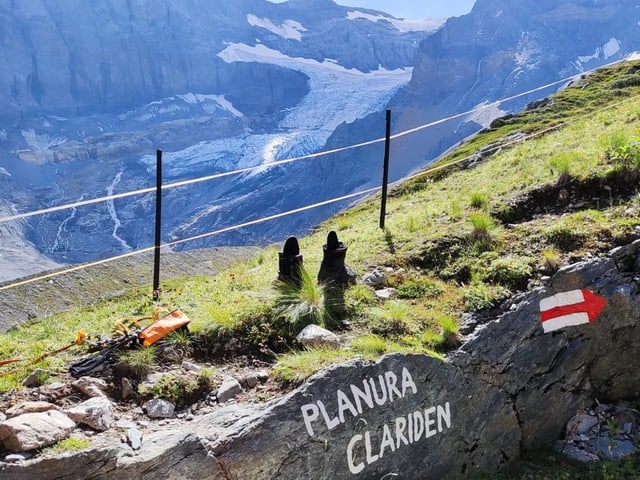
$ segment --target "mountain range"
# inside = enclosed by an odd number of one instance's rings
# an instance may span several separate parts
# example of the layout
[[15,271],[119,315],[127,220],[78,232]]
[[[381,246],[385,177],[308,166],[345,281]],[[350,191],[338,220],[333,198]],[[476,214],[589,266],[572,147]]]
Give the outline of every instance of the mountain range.
[[[175,242],[175,249],[220,245],[265,244],[305,232],[358,197],[211,236],[202,235],[377,187],[381,184],[386,110],[392,111],[392,133],[412,132],[392,140],[390,179],[394,181],[421,168],[498,117],[520,109],[563,85],[562,80],[629,56],[640,42],[640,12],[633,1],[558,0],[478,0],[470,14],[441,21],[405,21],[377,11],[338,6],[330,0],[290,0],[276,5],[265,0],[238,0],[212,3],[205,0],[67,0],[63,2],[0,0],[0,218],[124,192],[144,190],[138,195],[0,223],[0,282],[63,265],[87,262],[145,248],[153,244],[154,193],[156,149],[163,151],[163,183],[174,186],[163,191],[163,242]],[[182,186],[177,183],[236,170],[243,172]],[[308,156],[293,163],[271,165],[277,161]]]

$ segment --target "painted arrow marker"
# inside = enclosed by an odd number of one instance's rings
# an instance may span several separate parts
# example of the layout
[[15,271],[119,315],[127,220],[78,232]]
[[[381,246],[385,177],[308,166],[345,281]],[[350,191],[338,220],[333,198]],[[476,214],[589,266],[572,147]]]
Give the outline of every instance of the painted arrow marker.
[[545,333],[569,326],[574,326],[595,321],[598,316],[607,303],[606,299],[586,289],[580,289],[561,293],[545,298],[540,301],[540,306],[542,325]]

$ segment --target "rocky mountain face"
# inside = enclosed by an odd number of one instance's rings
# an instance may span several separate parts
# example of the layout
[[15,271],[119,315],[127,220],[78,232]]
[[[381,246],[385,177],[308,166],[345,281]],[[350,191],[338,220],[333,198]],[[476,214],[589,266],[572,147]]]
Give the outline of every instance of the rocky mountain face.
[[[43,1],[20,2],[1,0],[0,7],[2,57],[0,61],[0,210],[4,216],[155,185],[155,150],[162,149],[165,154],[165,183],[249,167],[319,150],[336,127],[382,109],[394,92],[409,80],[418,44],[439,22],[406,23],[377,12],[345,8],[326,0],[299,0],[277,5],[263,0],[243,0],[213,3],[202,0],[127,1],[123,0],[74,1],[55,3]],[[53,262],[72,263],[106,257],[150,245],[153,238],[153,194],[25,219],[11,227],[21,235],[2,235],[3,259],[14,264],[27,258],[9,247],[32,246]],[[268,187],[282,182],[282,168],[165,192],[164,240],[189,236],[273,213],[282,202]],[[253,244],[270,238],[264,230],[233,235],[221,243]],[[314,179],[319,172],[311,167],[303,180]],[[247,209],[243,200],[262,190]],[[303,179],[297,177],[288,184],[300,184]]]
[[[534,2],[499,0],[478,0],[468,15],[448,19],[445,25],[421,44],[411,82],[396,95],[390,106],[397,115],[394,129],[401,130],[413,127],[419,119],[425,123],[476,109],[473,113],[407,138],[398,148],[404,153],[418,150],[425,161],[436,156],[478,127],[488,127],[494,118],[523,108],[527,103],[541,98],[562,87],[562,83],[541,87],[624,58],[636,51],[640,34],[637,22],[640,14],[635,2],[624,0],[549,0]],[[496,105],[491,102],[512,97],[516,98]],[[527,95],[519,94],[539,88]]]
[[[181,243],[186,239],[378,186],[382,178],[383,142],[278,166],[268,164],[384,137],[384,109],[392,109],[394,133],[465,111],[622,58],[632,52],[640,34],[631,1],[519,1],[479,0],[470,14],[441,23],[400,21],[379,12],[338,6],[329,0],[292,0],[279,4],[256,0],[212,3],[204,0],[112,0],[52,2],[0,0],[0,44],[0,217],[155,186],[155,150],[162,149],[164,184],[253,167],[260,169],[163,191],[163,240],[178,249],[220,245],[263,244],[303,232],[354,200],[346,200],[248,227]],[[4,223],[0,238],[1,257],[0,282],[59,264],[85,262],[147,247],[153,244],[154,193],[143,194]],[[391,152],[392,181],[420,167],[500,115],[552,91],[557,85],[505,104],[495,105],[395,140]]]
[[[593,440],[584,433],[599,423],[608,423],[609,433],[597,432],[598,450],[605,459],[637,452],[640,416],[632,407],[602,408],[608,402],[637,401],[640,375],[637,365],[640,345],[636,340],[640,331],[640,241],[613,250],[606,256],[567,266],[555,274],[545,285],[510,299],[496,311],[468,317],[464,327],[466,342],[443,360],[420,354],[390,354],[374,362],[356,360],[319,371],[293,392],[267,403],[225,403],[232,397],[225,385],[235,383],[236,397],[243,388],[254,388],[239,380],[228,380],[217,390],[218,408],[205,414],[190,413],[190,418],[175,419],[172,406],[159,419],[147,405],[147,419],[128,418],[136,413],[117,409],[99,388],[83,388],[79,406],[61,401],[62,407],[41,402],[29,402],[32,414],[19,405],[0,413],[0,441],[11,453],[0,460],[0,476],[5,480],[106,479],[116,474],[122,479],[312,479],[377,479],[395,477],[409,480],[466,478],[470,473],[500,471],[525,451],[566,438],[559,448],[575,456],[576,445]],[[69,435],[76,429],[91,430],[91,448],[56,456],[31,456],[30,451]],[[105,380],[82,377],[84,385],[106,384]],[[575,321],[574,315],[593,311],[590,320]],[[587,301],[597,297],[601,303],[596,310]],[[558,328],[550,330],[542,324],[554,320]],[[53,393],[45,387],[38,391],[45,398]],[[127,444],[117,437],[127,430]],[[554,319],[541,315],[554,310]],[[578,300],[575,291],[586,293]],[[559,297],[573,301],[554,302]]]

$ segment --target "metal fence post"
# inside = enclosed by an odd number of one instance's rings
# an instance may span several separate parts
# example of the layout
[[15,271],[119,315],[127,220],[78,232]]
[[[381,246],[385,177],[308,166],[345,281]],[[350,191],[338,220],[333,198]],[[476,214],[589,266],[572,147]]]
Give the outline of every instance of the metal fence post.
[[386,204],[388,184],[389,164],[390,141],[391,123],[391,110],[386,110],[386,128],[385,151],[383,172],[382,193],[380,216],[380,228],[385,229]]
[[156,153],[156,193],[155,226],[154,262],[153,283],[153,301],[157,301],[159,299],[160,291],[160,256],[161,232],[161,214],[162,210],[161,206],[162,200],[162,152],[159,148]]

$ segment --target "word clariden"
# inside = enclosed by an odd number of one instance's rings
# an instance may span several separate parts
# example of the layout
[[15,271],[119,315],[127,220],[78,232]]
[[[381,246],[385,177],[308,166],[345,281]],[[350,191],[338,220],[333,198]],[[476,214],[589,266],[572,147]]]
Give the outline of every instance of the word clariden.
[[[393,452],[402,447],[433,436],[447,428],[451,428],[451,415],[449,401],[443,406],[438,405],[415,411],[398,417],[390,424],[385,424],[381,430],[374,431],[370,430],[354,435],[349,442],[346,451],[349,469],[352,474],[359,474],[365,467],[365,461],[368,466],[384,457],[386,451]],[[344,423],[349,415],[355,419],[364,412],[366,407],[370,410],[401,399],[410,394],[417,395],[417,387],[408,369],[403,368],[399,377],[394,371],[388,371],[375,377],[363,379],[362,385],[350,385],[347,392],[337,389],[335,397],[335,408],[330,409],[336,415],[330,415],[323,401],[319,400],[302,406],[301,410],[306,429],[310,436],[315,436],[314,425],[316,421],[324,422],[327,429],[331,430]]]

